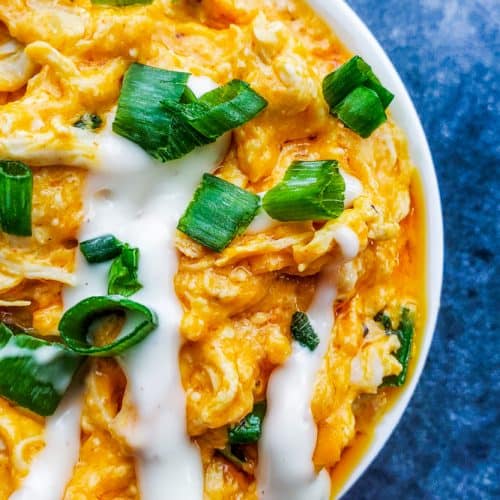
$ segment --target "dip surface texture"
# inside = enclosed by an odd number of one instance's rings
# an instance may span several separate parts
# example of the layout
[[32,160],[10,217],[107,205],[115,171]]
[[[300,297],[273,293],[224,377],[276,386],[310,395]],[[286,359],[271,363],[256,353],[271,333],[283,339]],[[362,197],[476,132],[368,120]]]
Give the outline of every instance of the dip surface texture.
[[[399,375],[402,368],[394,355],[401,343],[376,318],[382,310],[397,326],[405,308],[415,317],[414,356],[418,348],[419,332],[425,320],[423,203],[417,175],[408,155],[406,139],[391,118],[364,140],[331,115],[322,93],[322,79],[352,57],[322,20],[303,1],[251,0],[155,1],[151,4],[118,8],[91,4],[89,0],[0,0],[0,158],[24,161],[33,171],[33,236],[23,238],[0,233],[0,322],[49,339],[55,338],[63,311],[84,297],[106,294],[106,268],[86,266],[78,249],[78,241],[110,233],[142,251],[139,278],[144,286],[136,298],[158,311],[159,327],[143,343],[118,358],[91,358],[81,370],[82,387],[73,388],[56,415],[45,419],[0,398],[0,500],[29,498],[30,488],[42,487],[38,456],[56,446],[53,429],[69,420],[63,436],[70,434],[67,461],[55,470],[64,499],[159,500],[162,473],[174,499],[177,486],[187,499],[326,498],[342,479],[333,473],[345,449],[371,433],[378,417],[399,389],[380,387],[386,377]],[[266,109],[246,124],[174,162],[161,164],[134,144],[111,131],[124,74],[133,62],[192,74],[187,85],[198,96],[235,78],[246,82],[269,103]],[[261,196],[279,183],[292,161],[337,160],[346,184],[346,208],[340,217],[324,222],[278,222],[262,214],[221,253],[212,252],[175,229],[178,221],[205,171]],[[227,451],[228,431],[265,399],[268,407],[261,440]],[[313,354],[293,340],[289,328],[294,312],[307,312],[321,343]],[[86,113],[99,115],[103,124],[94,131],[73,126]]]

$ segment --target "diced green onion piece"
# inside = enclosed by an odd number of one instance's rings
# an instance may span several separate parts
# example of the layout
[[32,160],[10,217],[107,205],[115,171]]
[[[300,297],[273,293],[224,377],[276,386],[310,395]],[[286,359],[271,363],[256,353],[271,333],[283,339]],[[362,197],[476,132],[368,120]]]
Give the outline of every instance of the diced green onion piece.
[[311,325],[307,315],[303,312],[297,311],[292,315],[291,330],[293,338],[303,346],[312,351],[314,351],[321,341]]
[[296,161],[288,169],[282,181],[266,193],[262,200],[263,208],[272,218],[282,221],[327,220],[339,217],[344,209],[344,200],[345,182],[339,171],[338,162],[334,160],[324,160],[320,161]]
[[0,395],[11,401],[40,415],[45,416],[53,414],[71,382],[73,375],[80,365],[83,359],[60,344],[46,341],[24,334],[15,335],[4,324],[0,324]]
[[[158,324],[157,316],[154,312],[142,304],[117,296],[97,296],[87,298],[75,305],[65,312],[59,324],[60,333],[67,346],[73,351],[83,355],[96,356],[112,356],[119,355],[143,340],[146,336],[156,328]],[[126,320],[121,332],[117,338],[107,345],[99,346],[93,344],[92,332],[98,322],[106,317],[118,313],[125,314]]]
[[138,278],[139,254],[139,249],[124,245],[121,254],[114,260],[110,268],[108,276],[108,295],[119,295],[127,297],[132,295],[142,288],[142,284],[139,283]]
[[382,311],[379,311],[374,318],[375,321],[381,323],[383,326],[386,332],[390,334],[393,332],[392,327],[392,321],[390,317]]
[[115,236],[111,234],[100,236],[80,243],[80,250],[88,263],[100,263],[114,258],[120,255],[124,246],[122,242],[118,240]]
[[268,105],[267,101],[253,90],[248,83],[240,80],[233,80],[228,83],[205,94],[195,101],[185,105],[171,104],[168,101],[164,103],[167,109],[181,114],[191,127],[207,138],[214,140],[230,130],[238,127],[249,121],[262,111]]
[[333,109],[334,114],[349,128],[362,137],[367,138],[382,124],[388,120],[381,102],[376,92],[366,87],[360,86],[354,90],[342,101]]
[[137,144],[155,158],[162,161],[166,161],[179,158],[192,150],[196,147],[211,142],[171,113],[167,113],[161,103],[163,101],[179,102],[185,91],[189,74],[184,72],[170,71],[135,63],[129,67],[125,75],[119,99],[117,112],[113,125],[113,131]]
[[91,4],[102,5],[116,6],[119,7],[128,6],[136,4],[151,4],[153,0],[91,0]]
[[414,314],[407,308],[402,308],[400,323],[397,330],[392,330],[392,327],[386,328],[391,324],[390,319],[387,321],[388,316],[382,313],[378,313],[374,319],[382,323],[384,327],[389,334],[397,335],[400,342],[400,347],[394,355],[402,367],[402,371],[397,375],[386,376],[381,386],[384,387],[390,386],[397,387],[404,385],[407,377],[414,333]]
[[177,228],[197,242],[215,251],[220,252],[230,244],[232,240],[246,229],[253,219],[259,207],[260,200],[259,196],[255,195],[211,174],[204,174],[200,185],[197,189],[192,200],[178,224]]
[[262,432],[262,424],[266,409],[266,402],[261,402],[254,405],[252,412],[244,417],[238,424],[229,428],[228,435],[228,440],[231,445],[238,444],[246,444],[258,442]]
[[16,161],[0,160],[0,222],[2,230],[6,233],[18,236],[31,236],[32,232],[32,204],[33,176],[29,167],[23,163]]
[[95,130],[99,128],[102,124],[102,119],[98,115],[91,113],[84,113],[72,126],[82,129],[91,130]]
[[351,93],[356,88],[362,85],[376,91],[385,110],[393,100],[394,95],[384,87],[374,73],[371,67],[359,56],[355,56],[336,70],[325,77],[323,81],[323,92],[325,99],[331,108],[335,107]]

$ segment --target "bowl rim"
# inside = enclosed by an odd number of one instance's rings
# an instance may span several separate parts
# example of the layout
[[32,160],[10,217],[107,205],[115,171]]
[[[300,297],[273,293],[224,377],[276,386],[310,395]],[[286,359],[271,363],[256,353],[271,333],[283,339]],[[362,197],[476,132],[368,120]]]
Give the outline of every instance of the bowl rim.
[[442,209],[436,173],[429,146],[420,120],[410,96],[397,71],[384,50],[366,25],[348,4],[343,0],[307,0],[309,4],[324,21],[331,27],[341,43],[354,53],[361,55],[373,68],[378,77],[396,96],[391,107],[391,114],[395,121],[403,130],[408,138],[410,157],[420,173],[424,198],[426,233],[426,284],[425,289],[427,301],[426,323],[417,363],[411,378],[395,403],[383,416],[377,425],[370,445],[344,485],[338,496],[342,498],[367,469],[384,446],[399,422],[414,392],[423,370],[433,338],[439,310],[443,275],[444,250]]

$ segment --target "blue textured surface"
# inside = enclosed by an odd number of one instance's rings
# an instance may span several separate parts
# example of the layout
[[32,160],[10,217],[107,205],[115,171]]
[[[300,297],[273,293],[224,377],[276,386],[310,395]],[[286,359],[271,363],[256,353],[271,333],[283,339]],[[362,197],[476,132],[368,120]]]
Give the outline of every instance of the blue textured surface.
[[442,307],[435,337],[424,373],[409,407],[387,445],[372,466],[347,495],[345,499],[500,499],[500,404],[499,257],[499,218],[500,134],[499,57],[500,3],[495,0],[348,0],[385,48],[408,88],[423,122],[436,164],[444,210],[446,255]]

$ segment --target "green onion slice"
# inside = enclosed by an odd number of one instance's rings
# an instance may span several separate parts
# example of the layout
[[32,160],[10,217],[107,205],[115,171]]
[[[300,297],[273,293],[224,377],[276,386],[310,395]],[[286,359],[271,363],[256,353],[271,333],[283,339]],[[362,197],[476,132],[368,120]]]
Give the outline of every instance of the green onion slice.
[[6,233],[19,236],[31,236],[32,232],[32,204],[33,176],[29,167],[22,162],[16,161],[0,160],[0,222],[2,230]]
[[[116,296],[97,296],[84,299],[65,312],[59,324],[59,328],[62,338],[71,350],[82,355],[97,356],[113,356],[121,354],[141,341],[158,326],[158,320],[155,312],[143,305],[128,299]],[[95,345],[95,336],[104,320],[114,315],[125,315],[125,322],[121,332],[116,339],[105,345]]]
[[74,374],[82,362],[82,358],[69,350],[61,344],[50,342],[24,334],[15,334],[6,326],[0,323],[0,395],[11,401],[40,415],[45,416],[53,414],[70,384]]
[[266,402],[261,402],[254,405],[252,412],[244,417],[238,424],[229,428],[228,433],[228,440],[231,445],[238,444],[248,444],[257,442],[261,436],[262,430],[262,423],[265,415],[266,407]]
[[91,4],[102,5],[116,6],[119,7],[128,6],[136,4],[151,4],[153,0],[91,0]]
[[95,130],[102,126],[102,120],[97,114],[89,113],[84,113],[72,126],[82,129],[91,130]]
[[273,218],[282,221],[327,220],[339,217],[344,209],[344,200],[345,182],[339,170],[338,162],[334,160],[324,160],[320,161],[302,161],[294,162],[288,169],[282,181],[264,195],[262,202],[264,210]]
[[375,91],[379,97],[383,108],[386,109],[394,98],[394,95],[384,87],[374,73],[371,67],[359,56],[355,56],[335,71],[326,76],[323,81],[323,92],[325,99],[331,108],[335,107],[344,99],[356,88],[362,85]]
[[381,102],[376,92],[366,87],[361,86],[352,91],[349,95],[334,108],[333,112],[347,127],[351,129],[363,138],[367,138],[382,124],[387,121],[387,117]]
[[164,105],[169,111],[180,114],[187,123],[206,138],[214,140],[231,130],[240,126],[249,121],[261,112],[268,105],[267,101],[253,90],[248,83],[240,80],[234,80],[205,94],[195,101],[191,99],[191,103],[182,105],[176,102],[171,103],[165,100]]
[[307,315],[303,312],[297,311],[292,315],[291,330],[293,338],[303,346],[312,351],[314,351],[321,341],[311,325]]
[[120,255],[124,246],[123,243],[111,234],[106,234],[80,243],[80,250],[89,264],[105,262]]
[[132,63],[125,75],[113,127],[114,132],[136,143],[156,159],[163,161],[167,161],[178,158],[186,154],[196,147],[211,142],[171,113],[167,113],[161,103],[162,101],[177,102],[185,95],[189,73],[171,71],[135,63]]
[[120,254],[113,262],[110,268],[108,276],[108,295],[119,295],[127,297],[131,296],[142,288],[142,284],[138,280],[139,252],[139,248],[133,248],[128,245],[124,245]]
[[382,312],[377,314],[374,319],[378,322],[382,323],[387,333],[397,335],[400,342],[400,347],[394,355],[402,366],[401,374],[385,377],[381,386],[386,387],[390,386],[397,387],[404,385],[407,377],[415,326],[414,314],[406,307],[402,309],[400,322],[398,328],[395,330],[392,329],[392,323],[389,317]]
[[230,244],[232,240],[246,229],[255,216],[259,207],[260,200],[259,196],[255,195],[211,174],[204,174],[200,185],[197,189],[192,200],[178,224],[177,228],[197,242],[215,251],[220,252]]

